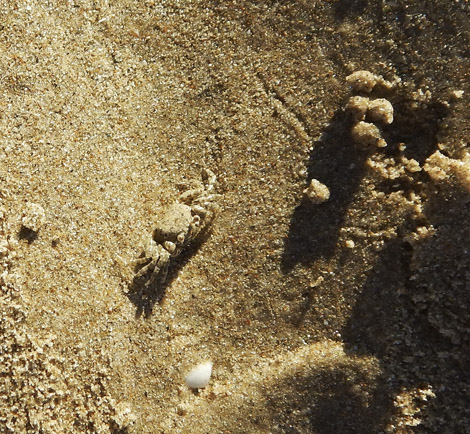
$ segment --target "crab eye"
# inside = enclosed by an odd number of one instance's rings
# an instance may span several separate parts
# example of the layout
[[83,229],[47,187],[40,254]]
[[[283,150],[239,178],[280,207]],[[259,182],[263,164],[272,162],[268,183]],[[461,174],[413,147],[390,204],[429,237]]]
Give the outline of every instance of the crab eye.
[[185,235],[184,232],[182,232],[177,235],[177,241],[182,244],[183,244],[185,239]]
[[171,254],[176,250],[176,246],[175,243],[169,241],[165,241],[164,244],[164,248]]

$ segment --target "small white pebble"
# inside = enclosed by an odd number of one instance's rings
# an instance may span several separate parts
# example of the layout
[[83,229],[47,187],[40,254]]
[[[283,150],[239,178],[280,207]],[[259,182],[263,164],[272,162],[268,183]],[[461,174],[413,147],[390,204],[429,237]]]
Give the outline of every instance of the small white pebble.
[[188,372],[185,377],[185,381],[187,386],[194,389],[205,388],[208,384],[211,376],[213,363],[209,361],[198,365]]

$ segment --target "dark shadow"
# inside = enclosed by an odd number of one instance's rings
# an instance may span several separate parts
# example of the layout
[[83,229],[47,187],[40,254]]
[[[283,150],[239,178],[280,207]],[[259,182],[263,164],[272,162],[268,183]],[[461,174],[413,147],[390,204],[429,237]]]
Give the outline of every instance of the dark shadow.
[[19,240],[25,240],[30,244],[35,241],[38,237],[38,232],[31,229],[23,225],[22,225],[18,235]]
[[[347,211],[365,171],[364,164],[369,155],[376,150],[371,148],[366,149],[353,143],[350,133],[353,124],[348,113],[343,110],[338,110],[324,133],[322,140],[315,144],[308,163],[306,186],[313,179],[317,179],[330,189],[330,199],[322,204],[312,204],[305,196],[294,211],[284,249],[281,265],[284,273],[290,272],[297,264],[308,265],[321,258],[327,260],[335,250],[340,229]],[[410,108],[412,104],[401,95],[389,95],[394,107],[394,122],[390,125],[382,128],[383,136],[389,145],[379,151],[393,158],[403,156],[416,161],[421,164],[437,149],[437,136],[441,120],[448,114],[448,108],[440,102],[432,101],[428,104]],[[381,189],[386,193],[402,189],[409,190],[415,180],[396,179],[384,181]],[[377,91],[370,98],[385,97]],[[400,150],[400,144],[406,141],[406,149]]]
[[[390,402],[400,391],[431,387],[435,397],[430,398],[419,416],[426,424],[408,432],[464,432],[470,419],[470,409],[466,392],[470,387],[470,279],[468,274],[470,269],[470,256],[466,250],[470,239],[470,195],[458,189],[447,191],[435,191],[424,210],[430,226],[435,228],[435,233],[412,247],[402,237],[388,243],[364,286],[363,291],[343,332],[347,351],[352,355],[367,354],[375,355],[380,359],[383,373],[377,389],[386,394]],[[381,416],[384,423],[390,419],[392,407]]]
[[390,331],[402,326],[397,321],[397,306],[403,284],[410,279],[411,246],[397,239],[388,243],[381,253],[379,260],[370,274],[363,288],[360,299],[356,304],[343,335],[345,341],[354,354],[373,354],[379,357],[384,357],[390,344]]
[[437,149],[438,142],[437,137],[440,127],[441,121],[448,115],[449,109],[442,101],[433,100],[426,104],[421,104],[414,108],[413,102],[403,96],[399,95],[398,96],[390,98],[394,108],[394,120],[392,124],[383,128],[383,132],[388,144],[384,151],[390,155],[395,155],[399,152],[397,147],[401,143],[406,143],[406,147],[402,153],[407,158],[413,158],[421,164]]
[[111,421],[110,424],[110,433],[113,434],[128,434],[129,432],[129,428],[127,427],[121,427],[113,421]]
[[285,245],[282,261],[283,272],[288,272],[298,263],[306,265],[320,258],[331,256],[337,243],[338,233],[349,205],[363,175],[365,154],[360,152],[354,145],[350,136],[350,132],[352,124],[348,114],[342,110],[338,110],[323,135],[322,140],[315,144],[308,163],[306,185],[313,179],[317,179],[328,187],[330,191],[330,198],[327,202],[317,205],[312,204],[308,199],[304,198],[294,211]]
[[[207,240],[210,235],[211,231],[207,230],[200,234],[190,245],[185,248],[179,256],[171,258],[167,273],[164,279],[156,279],[154,283],[145,289],[145,282],[150,278],[151,272],[150,272],[138,279],[135,277],[129,287],[129,292],[126,294],[128,298],[136,307],[136,318],[140,318],[143,314],[147,319],[151,315],[155,304],[161,302],[164,298],[166,291],[181,270],[197,252],[202,244]],[[140,267],[136,267],[135,273],[146,264],[142,264]]]
[[275,410],[272,416],[274,426],[279,426],[279,432],[288,433],[304,433],[327,434],[339,433],[350,434],[370,434],[380,432],[377,421],[381,419],[381,410],[389,406],[386,396],[375,398],[374,393],[375,384],[371,384],[370,375],[364,366],[348,364],[336,364],[332,363],[332,367],[323,367],[307,373],[297,375],[293,378],[289,377],[278,383],[272,385],[266,398],[268,402],[267,407]]
[[[382,431],[395,413],[394,400],[401,391],[432,387],[435,398],[431,399],[420,416],[430,420],[438,420],[444,409],[457,408],[462,421],[470,420],[470,412],[465,404],[465,392],[459,386],[462,379],[469,379],[465,386],[470,388],[469,364],[470,336],[469,293],[470,283],[465,280],[470,269],[470,254],[466,254],[463,240],[470,240],[470,218],[455,218],[455,212],[464,215],[461,206],[470,207],[462,191],[435,192],[432,196],[427,191],[432,184],[423,170],[386,181],[376,187],[387,194],[399,190],[427,197],[426,213],[418,219],[409,218],[397,229],[398,237],[385,245],[365,284],[346,327],[342,331],[346,351],[353,356],[376,356],[381,364],[382,372],[373,385],[368,377],[358,381],[370,387],[370,401],[366,407],[351,391],[350,378],[341,370],[316,372],[303,378],[288,379],[278,402],[298,403],[299,408],[282,410],[274,416],[287,432],[319,432],[375,433]],[[351,122],[347,114],[339,110],[335,115],[323,138],[312,151],[309,162],[307,183],[315,178],[328,186],[331,194],[328,202],[316,206],[304,199],[294,211],[282,263],[284,273],[298,264],[310,265],[319,259],[328,259],[334,254],[343,220],[366,169],[364,163],[374,150],[353,145],[350,135]],[[427,104],[412,104],[400,93],[392,95],[373,95],[372,98],[387,96],[392,102],[395,112],[394,124],[383,128],[383,135],[389,146],[379,151],[400,163],[402,157],[416,160],[421,166],[437,149],[440,123],[449,110],[439,102],[431,101]],[[421,226],[437,228],[436,236],[422,241],[420,245],[412,247],[406,238]],[[291,411],[306,412],[311,415],[308,430],[289,430]],[[311,296],[308,292],[300,315],[301,322],[312,304]],[[461,261],[457,279],[453,281],[453,261]],[[454,343],[445,330],[452,334],[455,329],[462,330]],[[329,390],[319,398],[322,383]],[[461,291],[456,298],[454,286],[457,281]],[[437,284],[440,288],[438,295],[429,290]],[[417,270],[424,263],[423,271],[415,281]],[[440,429],[432,432],[444,432],[445,422]],[[407,144],[405,150],[400,146],[403,141]],[[435,325],[441,320],[441,328]]]
[[355,17],[364,13],[368,5],[368,0],[337,0],[334,4],[334,12],[336,19],[343,21],[346,17],[351,16]]
[[[400,432],[419,433],[467,432],[470,415],[468,392],[470,388],[470,257],[468,250],[470,235],[470,194],[456,187],[445,190],[434,189],[428,178],[428,200],[424,209],[426,227],[435,228],[435,233],[411,244],[408,237],[417,228],[413,221],[405,223],[398,231],[401,235],[386,244],[368,277],[362,292],[342,333],[346,353],[351,357],[350,362],[329,365],[306,371],[301,370],[279,382],[274,382],[266,393],[267,407],[272,409],[272,422],[282,432],[328,434],[332,433],[371,434],[386,432],[387,426],[393,425],[395,415],[400,421],[405,416],[394,402],[398,394],[416,391],[415,400],[410,405],[421,409],[416,416],[423,423],[416,426],[404,426]],[[368,365],[361,365],[360,361],[363,356],[375,356],[381,365],[377,376],[367,370]],[[419,389],[431,391],[435,396],[425,396],[421,402]]]

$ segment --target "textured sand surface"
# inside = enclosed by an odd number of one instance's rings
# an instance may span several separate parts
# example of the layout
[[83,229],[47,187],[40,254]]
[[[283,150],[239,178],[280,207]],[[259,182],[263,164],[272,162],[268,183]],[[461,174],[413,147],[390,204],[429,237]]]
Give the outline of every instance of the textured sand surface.
[[[466,0],[440,1],[286,0],[11,1],[1,0],[0,13],[0,433],[461,433],[470,426],[469,393],[470,166],[469,139],[470,6]],[[207,239],[172,262],[163,300],[156,304],[128,294],[133,268],[126,265],[139,256],[164,210],[187,188],[197,186],[203,167],[215,171],[221,210]],[[354,120],[345,108],[354,93],[345,77],[360,69],[382,76],[393,86],[374,89],[369,97],[386,99],[393,105],[393,124],[380,126],[386,148],[355,143],[351,135]],[[214,366],[209,386],[197,393],[188,389],[183,378],[192,367],[210,359]],[[312,180],[323,189],[312,202],[302,194]]]

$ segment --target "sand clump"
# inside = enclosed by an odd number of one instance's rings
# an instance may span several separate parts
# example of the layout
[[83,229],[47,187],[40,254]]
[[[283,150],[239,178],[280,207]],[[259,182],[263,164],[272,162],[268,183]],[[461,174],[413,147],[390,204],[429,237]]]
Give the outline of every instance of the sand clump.
[[383,138],[380,130],[377,126],[372,123],[361,121],[352,127],[351,131],[351,135],[354,141],[360,144],[365,145],[372,145],[381,148],[388,146]]
[[396,84],[384,79],[381,75],[378,75],[366,70],[359,70],[347,76],[346,79],[347,82],[355,92],[361,92],[370,93],[377,87],[381,87],[389,90]]
[[309,186],[303,191],[304,195],[314,204],[320,204],[326,202],[330,197],[330,192],[327,186],[315,179],[311,179]]
[[[366,96],[357,95],[350,98],[346,106],[346,110],[350,113],[354,123],[351,130],[351,135],[354,141],[365,146],[375,146],[381,148],[386,147],[387,145],[379,125],[388,125],[392,123],[394,110],[390,101],[384,98],[378,98],[372,99]],[[384,80],[382,76],[378,76],[368,71],[357,71],[345,78],[354,92],[364,92],[370,94],[378,84],[390,91],[394,86],[391,82]]]

